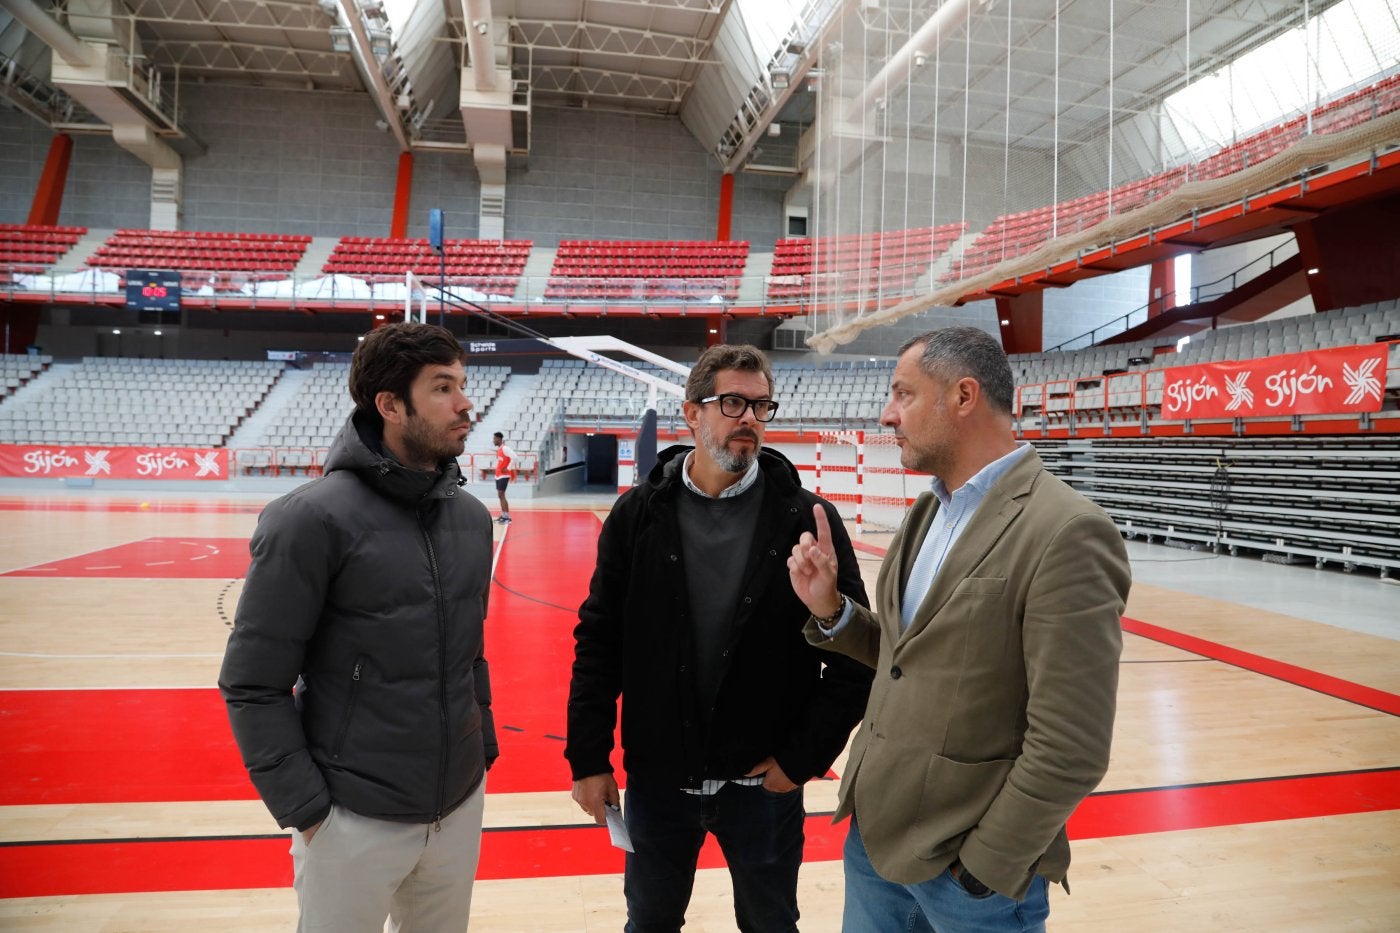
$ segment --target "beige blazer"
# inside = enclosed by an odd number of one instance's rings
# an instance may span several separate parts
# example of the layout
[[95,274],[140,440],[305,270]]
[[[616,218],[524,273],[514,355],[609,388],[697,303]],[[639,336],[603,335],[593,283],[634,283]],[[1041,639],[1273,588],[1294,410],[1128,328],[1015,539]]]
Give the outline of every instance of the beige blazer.
[[1096,787],[1108,767],[1121,647],[1121,614],[1130,588],[1130,567],[1121,535],[1105,512],[1045,470],[1037,454],[1030,450],[990,491],[948,555],[908,630],[901,633],[901,594],[914,558],[939,504],[931,492],[920,495],[895,537],[879,574],[873,611],[857,606],[849,624],[829,640],[810,619],[805,633],[811,642],[858,659],[876,669],[867,711],[853,741],[835,820],[855,814],[873,866],[887,880],[907,884],[931,880],[958,858],[978,879],[1004,895],[1023,899],[1035,874],[1063,882],[1070,860],[1065,823],[1080,801]]

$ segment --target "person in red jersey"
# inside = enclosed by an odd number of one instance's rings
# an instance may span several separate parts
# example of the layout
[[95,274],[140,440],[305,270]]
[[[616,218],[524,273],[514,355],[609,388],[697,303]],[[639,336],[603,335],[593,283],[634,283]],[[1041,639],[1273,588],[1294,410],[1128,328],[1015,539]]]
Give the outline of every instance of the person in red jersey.
[[503,434],[497,431],[493,436],[493,442],[496,448],[495,481],[501,512],[496,522],[500,524],[510,523],[511,519],[506,494],[507,487],[514,474],[514,468],[517,457],[512,448],[505,444]]

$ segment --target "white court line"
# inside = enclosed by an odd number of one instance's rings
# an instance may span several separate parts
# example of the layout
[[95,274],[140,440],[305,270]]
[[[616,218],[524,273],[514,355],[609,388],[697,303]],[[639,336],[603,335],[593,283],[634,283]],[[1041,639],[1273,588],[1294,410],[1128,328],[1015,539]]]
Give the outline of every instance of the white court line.
[[493,554],[490,579],[494,580],[499,559],[504,546],[511,523],[505,523],[502,527],[502,535]]

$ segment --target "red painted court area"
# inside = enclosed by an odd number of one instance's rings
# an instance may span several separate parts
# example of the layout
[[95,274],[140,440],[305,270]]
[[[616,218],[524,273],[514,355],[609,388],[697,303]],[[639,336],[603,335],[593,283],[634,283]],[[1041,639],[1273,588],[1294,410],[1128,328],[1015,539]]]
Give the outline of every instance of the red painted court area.
[[[208,689],[0,691],[0,747],[8,750],[5,768],[0,771],[0,805],[101,803],[253,799],[257,798],[232,741],[223,701],[212,684]],[[599,520],[589,512],[525,512],[509,527],[490,596],[486,641],[501,756],[491,775],[493,793],[567,790],[571,778],[562,756],[568,674],[572,660],[572,629],[592,571]],[[189,577],[220,560],[194,561],[202,552],[196,547],[142,549],[139,543],[14,573],[18,575],[77,576],[82,566],[102,576],[152,576],[103,568],[143,566],[141,559],[155,553],[183,553],[192,559],[173,563],[170,576]],[[247,541],[239,539],[149,539],[153,542],[204,543],[222,555],[240,554],[242,567],[235,573],[205,573],[214,577],[242,576],[247,567]]]
[[200,579],[237,579],[245,576],[250,561],[247,538],[153,537],[53,562],[11,571],[3,576],[38,577]]
[[[102,841],[0,847],[0,898],[68,895],[284,887],[292,883],[288,838],[276,837]],[[1400,809],[1400,768],[1375,771],[1308,776],[1093,795],[1081,805],[1068,827],[1074,840],[1311,817]],[[483,833],[480,880],[621,873],[623,858],[600,826],[499,828]],[[847,826],[831,824],[829,814],[813,814],[805,820],[805,861],[839,860]],[[712,837],[701,852],[700,868],[717,868],[725,863]]]
[[[223,702],[212,686],[192,689],[0,691],[0,746],[8,755],[0,776],[0,806],[256,799],[229,733]],[[573,628],[593,567],[599,519],[585,512],[522,512],[505,533],[490,599],[486,638],[502,757],[492,771],[490,793],[567,792],[570,778],[561,754]],[[291,884],[287,837],[238,837],[22,842],[0,845],[0,897],[272,887]],[[1400,809],[1400,768],[1380,769],[1094,794],[1070,822],[1071,837],[1082,839]],[[480,878],[491,879],[620,873],[623,859],[600,827],[572,826],[493,827],[484,834]],[[246,542],[238,539],[156,538],[14,573],[21,575],[152,576],[129,569],[180,554],[168,576],[199,576],[220,555],[239,554],[241,566],[207,576],[240,577],[246,568]],[[1127,618],[1125,631],[1390,714],[1400,716],[1400,697]],[[830,826],[828,814],[807,819],[807,860],[838,860],[847,828]],[[700,857],[703,867],[721,867],[723,858],[711,840]]]
[[490,792],[567,791],[572,780],[563,756],[566,706],[577,611],[586,596],[596,557],[596,540],[602,523],[590,512],[519,511],[507,529],[497,566],[488,609],[486,648],[490,668],[495,719],[502,753],[491,773]]

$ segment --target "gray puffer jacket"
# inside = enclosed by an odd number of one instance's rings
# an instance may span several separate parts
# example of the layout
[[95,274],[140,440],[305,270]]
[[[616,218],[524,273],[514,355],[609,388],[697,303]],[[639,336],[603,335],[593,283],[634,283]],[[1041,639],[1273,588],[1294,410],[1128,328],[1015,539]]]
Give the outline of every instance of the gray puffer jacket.
[[250,542],[252,559],[219,678],[234,734],[255,787],[280,825],[305,829],[326,817],[332,802],[364,816],[403,822],[433,822],[451,812],[478,786],[497,751],[483,641],[492,552],[491,518],[482,503],[460,489],[460,472],[454,460],[431,474],[408,469],[382,452],[379,436],[350,419],[329,451],[325,475],[268,504]]

